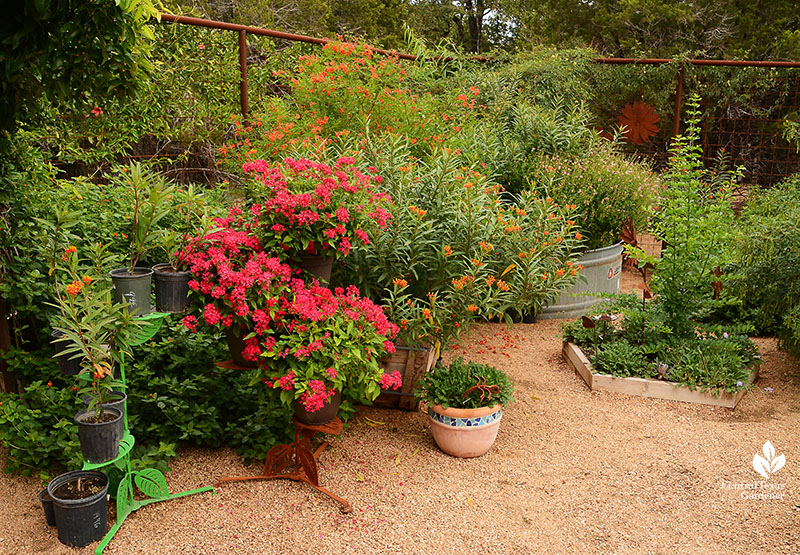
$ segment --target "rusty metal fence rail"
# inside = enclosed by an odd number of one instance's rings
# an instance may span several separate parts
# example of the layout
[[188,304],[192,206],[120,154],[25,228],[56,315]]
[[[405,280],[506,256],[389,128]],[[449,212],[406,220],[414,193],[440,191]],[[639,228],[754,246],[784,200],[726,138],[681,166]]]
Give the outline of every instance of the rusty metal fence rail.
[[[760,116],[736,106],[717,107],[705,113],[703,123],[703,140],[706,160],[715,160],[722,151],[726,153],[731,163],[745,165],[747,182],[764,186],[770,186],[800,169],[800,159],[794,147],[781,137],[780,124],[787,115],[800,110],[798,91],[800,87],[800,62],[782,61],[757,61],[692,59],[683,62],[684,66],[677,73],[675,81],[674,106],[672,114],[662,114],[671,119],[671,133],[659,142],[634,150],[651,159],[656,167],[662,166],[667,157],[669,138],[680,133],[683,108],[686,95],[685,66],[745,68],[779,68],[798,69],[798,75],[792,80],[790,102],[764,110],[762,105],[760,112],[770,112],[769,116]],[[314,37],[191,17],[162,14],[161,22],[190,25],[229,31],[238,33],[240,87],[240,113],[245,120],[249,115],[247,68],[247,35],[252,34],[283,40],[322,45],[329,43],[330,39]],[[635,65],[657,65],[673,63],[670,59],[599,58],[594,60],[597,64]],[[418,60],[414,55],[379,49],[372,49],[377,54],[390,55],[409,60]],[[765,104],[771,100],[767,97],[763,99]],[[475,58],[485,62],[488,58]]]
[[[667,160],[670,139],[680,132],[683,109],[686,98],[692,91],[687,69],[716,67],[742,71],[752,68],[788,70],[793,74],[782,84],[790,90],[781,97],[765,95],[757,99],[763,106],[719,105],[705,106],[702,129],[705,157],[711,164],[723,151],[732,165],[744,165],[746,182],[768,187],[800,170],[800,157],[792,145],[781,134],[782,121],[793,114],[800,114],[800,62],[719,60],[684,60],[675,68],[673,84],[666,83],[665,88],[673,91],[669,107],[660,106],[660,132],[644,144],[628,144],[626,149],[650,160],[656,169],[662,168]],[[238,95],[238,110],[245,121],[249,116],[253,105],[259,105],[265,90],[248,82],[248,71],[253,81],[256,67],[248,68],[248,52],[258,48],[248,36],[321,46],[330,43],[331,39],[308,36],[193,17],[161,14],[161,24],[192,26],[222,33],[235,33],[237,40],[227,43],[238,50],[238,57],[232,51],[226,58],[232,80],[230,98],[232,111]],[[193,146],[171,162],[169,171],[182,180],[209,181],[219,177],[213,161],[213,148],[207,146],[200,150]],[[183,148],[179,141],[163,141],[157,137],[145,136],[122,160],[174,157],[175,151]],[[596,58],[597,68],[605,66],[662,66],[676,63],[668,59]],[[61,160],[52,160],[68,176],[89,173],[86,167],[65,165]],[[376,54],[396,56],[414,62],[418,56],[392,51],[373,49]],[[650,91],[640,91],[638,98],[629,99],[645,102]],[[605,114],[607,120],[612,120],[615,114]],[[618,114],[625,104],[614,107]],[[693,72],[694,78],[705,69]],[[489,58],[474,58],[486,62]]]

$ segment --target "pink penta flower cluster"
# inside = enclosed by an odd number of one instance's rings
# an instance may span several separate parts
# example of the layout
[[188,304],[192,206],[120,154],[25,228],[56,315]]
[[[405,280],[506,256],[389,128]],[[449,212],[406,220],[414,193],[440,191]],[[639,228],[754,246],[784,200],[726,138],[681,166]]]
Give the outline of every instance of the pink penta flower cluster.
[[[288,160],[274,168],[260,160],[247,165],[246,171],[254,172],[269,191],[263,203],[255,205],[246,213],[234,208],[227,218],[216,218],[216,230],[190,240],[177,256],[193,275],[189,285],[199,303],[199,315],[187,315],[182,324],[194,332],[202,324],[222,330],[234,329],[244,340],[243,359],[259,362],[257,380],[278,391],[283,402],[289,405],[298,398],[308,411],[317,411],[347,384],[349,391],[372,401],[381,388],[398,388],[402,384],[399,373],[384,376],[378,359],[395,350],[393,340],[399,328],[388,320],[381,307],[361,295],[356,287],[328,289],[315,280],[307,282],[297,277],[297,271],[277,258],[299,237],[312,237],[318,246],[347,254],[353,238],[367,243],[370,237],[361,226],[366,221],[378,228],[385,228],[391,215],[382,205],[389,199],[372,193],[368,178],[353,167],[353,159],[340,159],[331,167],[306,160]],[[299,183],[314,186],[307,190],[291,188]]]
[[263,160],[256,160],[243,165],[244,172],[253,176],[261,185],[259,192],[263,198],[262,202],[253,206],[250,211],[259,221],[261,239],[265,247],[279,253],[288,251],[291,258],[303,253],[322,254],[326,253],[338,257],[347,256],[356,240],[369,245],[370,234],[386,228],[392,216],[387,208],[392,202],[387,194],[374,192],[371,185],[375,177],[366,175],[356,169],[353,157],[337,159],[333,166],[304,159],[296,160],[287,157],[282,164],[271,164]]
[[193,315],[185,316],[182,323],[189,330],[196,331],[200,321],[209,326],[226,329],[236,326],[245,331],[245,335],[254,330],[256,336],[245,339],[244,359],[254,361],[258,360],[263,348],[275,342],[269,337],[273,322],[280,320],[282,313],[280,299],[291,286],[293,269],[262,250],[258,239],[247,231],[251,224],[245,221],[238,209],[234,209],[228,218],[215,220],[219,229],[205,236],[193,238],[178,255],[179,260],[187,266],[193,275],[188,287],[196,293],[202,307],[200,319]]
[[388,390],[392,389],[396,390],[402,388],[402,378],[399,371],[395,371],[391,373],[386,373],[380,378],[379,383],[382,389]]
[[323,408],[323,407],[337,391],[333,388],[327,389],[325,383],[320,380],[311,380],[308,384],[308,390],[301,394],[299,400],[308,412],[315,412]]
[[[353,386],[367,387],[368,382],[374,382],[380,388],[398,389],[403,384],[399,372],[385,376],[379,365],[379,358],[395,349],[393,340],[399,328],[388,320],[381,307],[361,295],[357,287],[337,288],[332,291],[313,282],[308,285],[299,280],[293,280],[290,290],[282,299],[282,319],[273,325],[275,344],[263,352],[263,358],[271,361],[262,366],[263,382],[281,390],[293,389],[300,392],[300,401],[310,413],[320,409],[330,396],[330,392],[340,390],[346,382]],[[287,372],[282,377],[274,372],[282,370]]]

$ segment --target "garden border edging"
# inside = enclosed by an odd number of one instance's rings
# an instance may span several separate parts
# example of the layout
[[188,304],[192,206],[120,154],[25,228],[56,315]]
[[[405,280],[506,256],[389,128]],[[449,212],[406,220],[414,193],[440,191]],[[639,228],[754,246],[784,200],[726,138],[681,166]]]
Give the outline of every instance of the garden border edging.
[[[569,366],[579,375],[592,391],[606,391],[653,398],[702,404],[734,409],[746,392],[745,388],[734,394],[723,391],[717,396],[709,392],[703,392],[699,390],[691,390],[688,386],[661,380],[634,377],[622,378],[604,374],[593,373],[592,364],[578,346],[568,341],[563,341],[562,356]],[[748,385],[753,383],[758,375],[758,367],[752,370],[749,378]]]

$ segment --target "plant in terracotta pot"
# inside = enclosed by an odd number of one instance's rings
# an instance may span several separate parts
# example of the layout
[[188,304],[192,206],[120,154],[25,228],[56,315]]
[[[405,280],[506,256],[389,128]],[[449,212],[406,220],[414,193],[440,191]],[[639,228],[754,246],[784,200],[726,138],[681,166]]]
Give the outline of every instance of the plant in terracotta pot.
[[398,389],[403,384],[399,373],[385,374],[379,364],[381,357],[394,351],[393,339],[398,327],[389,322],[381,308],[368,299],[361,296],[356,287],[338,288],[332,291],[314,282],[309,286],[296,279],[291,289],[279,303],[285,310],[271,324],[271,333],[262,340],[262,364],[252,383],[262,381],[280,392],[281,401],[294,408],[296,417],[303,422],[319,424],[336,418],[342,393],[361,402],[370,402],[376,398],[382,389]]
[[[254,177],[249,183],[249,195],[257,201],[250,211],[258,217],[258,235],[264,249],[289,260],[308,270],[324,282],[328,282],[333,261],[348,255],[354,244],[368,244],[372,235],[379,230],[385,229],[391,217],[389,210],[390,198],[384,193],[375,193],[372,188],[373,177],[360,173],[352,158],[340,158],[330,165],[304,159],[296,160],[287,157],[282,163],[269,163],[261,159],[243,165],[244,173]],[[321,257],[325,260],[320,264],[310,257]]]
[[63,254],[64,265],[59,267],[63,274],[54,306],[59,309],[54,328],[62,334],[58,341],[64,344],[62,353],[81,360],[81,369],[78,375],[78,396],[88,396],[89,408],[75,416],[84,458],[92,463],[103,462],[116,457],[122,432],[122,410],[107,406],[116,399],[113,394],[122,384],[113,377],[115,363],[120,363],[124,355],[130,356],[131,335],[139,326],[126,305],[113,301],[111,284],[97,275],[110,258],[101,244],[93,248],[91,264],[81,258],[75,247],[68,247]]
[[127,185],[130,191],[131,203],[130,219],[131,229],[128,236],[130,241],[128,259],[126,267],[112,270],[110,274],[114,283],[114,297],[119,302],[126,302],[130,311],[142,316],[151,311],[150,291],[153,269],[137,266],[142,256],[156,246],[159,235],[157,228],[158,224],[169,212],[168,200],[174,189],[166,183],[163,177],[145,172],[139,163],[133,163],[121,169],[115,179]]
[[436,367],[422,378],[416,390],[418,397],[427,403],[433,437],[440,449],[453,456],[467,458],[480,456],[486,453],[495,441],[502,416],[503,408],[513,400],[513,385],[505,373],[491,366],[469,362],[457,357],[450,365]]

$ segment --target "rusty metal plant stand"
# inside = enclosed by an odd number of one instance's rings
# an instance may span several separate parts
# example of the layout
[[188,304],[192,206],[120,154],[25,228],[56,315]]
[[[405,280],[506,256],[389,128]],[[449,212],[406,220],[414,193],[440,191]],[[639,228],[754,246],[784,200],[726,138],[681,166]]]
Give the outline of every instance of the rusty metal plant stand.
[[[267,454],[265,460],[264,470],[262,475],[221,478],[215,486],[225,482],[278,479],[287,479],[304,482],[341,504],[341,511],[346,514],[352,510],[348,502],[319,485],[319,480],[317,460],[319,454],[330,444],[326,441],[312,451],[311,438],[317,433],[337,435],[341,433],[343,426],[341,420],[337,418],[327,424],[309,425],[301,422],[293,418],[295,429],[295,441],[290,444],[275,445]],[[291,471],[286,471],[292,463],[295,468]]]

